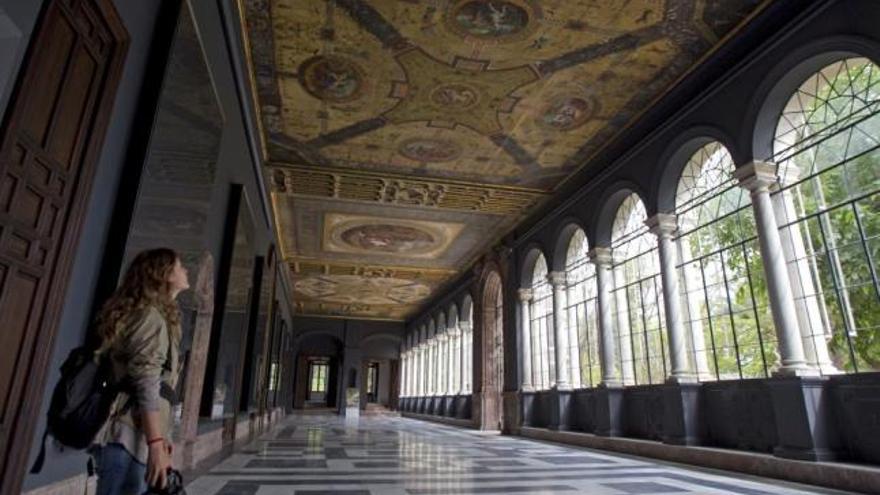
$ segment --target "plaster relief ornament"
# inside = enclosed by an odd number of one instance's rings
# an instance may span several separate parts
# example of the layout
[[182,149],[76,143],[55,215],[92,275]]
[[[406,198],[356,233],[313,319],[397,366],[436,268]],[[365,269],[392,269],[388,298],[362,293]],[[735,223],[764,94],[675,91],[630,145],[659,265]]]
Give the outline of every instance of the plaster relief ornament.
[[354,62],[343,57],[318,55],[303,62],[298,71],[300,83],[307,92],[318,99],[331,102],[345,102],[354,100],[360,97],[363,92],[364,78],[364,71]]
[[479,102],[479,94],[477,90],[467,85],[459,83],[452,83],[448,84],[443,84],[437,87],[431,92],[430,97],[431,101],[435,104],[442,107],[452,107],[458,109],[464,109],[469,108],[475,105]]
[[407,158],[422,162],[443,162],[457,159],[461,154],[461,148],[452,141],[424,138],[415,138],[404,141],[400,146],[398,150],[400,154]]
[[556,130],[565,131],[573,129],[583,124],[593,116],[595,112],[595,105],[589,100],[579,97],[564,96],[553,100],[539,116],[539,121],[541,125]]
[[452,20],[455,30],[462,34],[479,38],[495,39],[507,37],[518,34],[526,28],[530,20],[528,11],[522,6],[510,1],[502,0],[471,0],[459,4],[452,12]]
[[344,304],[389,305],[402,304],[409,304],[421,301],[431,293],[430,287],[421,283],[406,279],[392,278],[372,278],[354,275],[323,275],[307,277],[294,282],[294,290],[303,296],[326,303]]
[[395,225],[362,225],[351,228],[343,232],[340,237],[347,244],[355,248],[373,252],[401,254],[424,251],[433,247],[437,241],[430,233],[409,226]]

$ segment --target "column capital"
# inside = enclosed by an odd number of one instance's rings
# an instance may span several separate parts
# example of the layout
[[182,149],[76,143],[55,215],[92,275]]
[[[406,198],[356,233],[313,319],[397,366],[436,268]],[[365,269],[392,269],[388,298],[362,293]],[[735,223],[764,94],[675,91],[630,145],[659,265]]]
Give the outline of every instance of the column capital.
[[747,189],[752,193],[767,192],[778,182],[778,168],[776,164],[771,162],[755,160],[734,170],[732,174],[734,178],[738,180],[739,185]]
[[588,251],[588,257],[590,262],[598,266],[605,266],[610,267],[612,264],[612,250],[608,247],[594,247]]
[[437,340],[442,343],[443,342],[445,342],[448,338],[448,334],[447,336],[446,332],[442,332],[444,333],[438,333],[436,336]]
[[517,290],[517,294],[519,301],[524,303],[529,302],[533,299],[533,290],[529,288],[521,288]]
[[460,321],[459,324],[460,329],[461,328],[462,332],[470,332],[472,329],[472,323],[469,321]]
[[678,231],[677,215],[666,213],[659,213],[645,220],[644,224],[648,227],[650,232],[660,238],[670,238]]
[[457,324],[458,325],[452,326],[447,328],[447,334],[452,337],[456,337],[457,336],[461,333],[459,325]]
[[563,271],[553,271],[548,273],[547,279],[551,286],[555,289],[563,289],[567,287],[568,283],[567,277],[567,273]]
[[796,182],[800,179],[801,169],[795,164],[789,160],[782,163],[775,164],[777,181],[775,185],[770,187],[773,189],[777,189],[782,187],[786,187]]

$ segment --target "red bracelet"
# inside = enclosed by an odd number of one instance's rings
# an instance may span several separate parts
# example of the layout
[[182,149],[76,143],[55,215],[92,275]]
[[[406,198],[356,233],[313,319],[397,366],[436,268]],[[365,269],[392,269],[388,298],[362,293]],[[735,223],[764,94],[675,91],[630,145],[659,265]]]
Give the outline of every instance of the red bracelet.
[[154,438],[147,441],[147,445],[149,446],[153,444],[154,443],[160,442],[164,442],[165,439],[162,437],[156,437],[158,438]]

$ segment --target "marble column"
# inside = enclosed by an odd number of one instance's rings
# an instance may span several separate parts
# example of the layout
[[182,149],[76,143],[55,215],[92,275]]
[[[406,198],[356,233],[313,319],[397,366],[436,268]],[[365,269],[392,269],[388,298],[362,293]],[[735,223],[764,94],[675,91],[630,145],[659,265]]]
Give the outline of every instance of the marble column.
[[533,297],[533,293],[532,289],[526,288],[520,288],[517,293],[519,302],[520,316],[520,343],[521,381],[521,414],[522,426],[530,426],[534,399],[534,394],[532,357],[531,327],[530,308]]
[[439,362],[438,369],[438,395],[443,396],[448,395],[448,347],[448,337],[445,333],[438,335],[438,351],[440,355],[438,360]]
[[460,336],[459,357],[460,365],[459,388],[459,393],[464,394],[466,389],[465,386],[465,374],[466,370],[465,351],[465,341],[467,334],[465,330],[465,322],[459,322]]
[[819,373],[807,365],[792,292],[778,227],[770,195],[770,188],[777,180],[776,167],[773,163],[754,161],[734,170],[733,174],[743,188],[749,189],[755,217],[758,237],[772,314],[777,335],[781,364],[776,374],[780,376],[812,376]]
[[669,380],[676,382],[686,381],[692,383],[695,379],[690,369],[687,349],[687,341],[682,317],[677,266],[676,249],[673,238],[678,229],[676,215],[660,213],[644,221],[652,233],[657,236],[665,314],[671,370]]
[[518,290],[518,294],[520,314],[520,326],[521,349],[520,353],[522,378],[521,389],[525,392],[534,392],[532,363],[530,307],[534,292],[530,289],[523,288]]
[[401,397],[408,397],[408,354],[405,350],[401,355]]
[[424,396],[426,391],[426,371],[425,367],[426,363],[426,350],[423,343],[418,343],[417,348],[418,371],[417,378],[417,395],[420,397]]
[[590,262],[594,264],[596,268],[599,330],[600,360],[602,375],[602,383],[618,387],[621,383],[617,358],[613,319],[614,318],[612,306],[613,300],[613,277],[611,272],[612,262],[611,249],[603,247],[596,247],[589,251]]
[[455,395],[456,393],[454,380],[455,376],[455,354],[454,350],[455,346],[455,340],[456,336],[453,328],[447,328],[447,355],[446,359],[448,364],[447,367],[447,380],[446,395]]
[[[813,273],[818,271],[812,245],[806,241],[801,229],[807,229],[806,223],[794,223],[798,215],[793,196],[798,190],[791,188],[775,192],[799,180],[800,171],[796,165],[787,162],[776,166],[779,181],[771,186],[772,198],[778,225],[782,226],[780,236],[785,257],[799,324],[804,343],[805,359],[808,365],[817,369],[824,375],[841,374],[832,361],[828,347],[828,341],[831,337],[831,324],[823,296],[823,288],[816,286],[821,283],[818,277],[814,280]],[[821,229],[825,231],[825,251],[831,270],[842,276],[843,270],[836,244],[836,235],[827,214],[820,214],[817,219]],[[856,325],[848,290],[839,291],[840,312],[847,329],[853,329]],[[817,197],[817,208],[827,208],[822,188],[814,184],[814,192]],[[845,285],[845,281],[839,281],[840,286]]]
[[613,278],[611,249],[604,247],[595,247],[588,253],[590,261],[596,268],[597,293],[599,318],[599,338],[602,381],[597,389],[593,412],[596,424],[595,434],[602,436],[620,436],[623,432],[623,389],[617,356],[614,325],[614,317],[612,308],[614,283]]
[[435,395],[436,375],[436,341],[433,336],[428,345],[429,366],[428,369],[428,395],[433,397]]
[[554,271],[548,274],[548,280],[553,289],[554,323],[556,386],[556,390],[570,390],[569,342],[567,312],[567,278],[565,272]]
[[567,277],[565,272],[556,271],[548,273],[548,280],[553,289],[555,358],[556,383],[551,395],[553,399],[551,404],[552,412],[548,428],[555,430],[570,430],[570,407],[571,393],[569,357],[569,343],[567,311]]
[[462,329],[462,358],[463,362],[462,366],[463,374],[463,390],[468,394],[472,393],[473,368],[472,364],[472,344],[473,336],[471,322],[468,321],[459,323]]
[[412,355],[411,350],[407,350],[406,355],[405,365],[406,369],[405,378],[405,393],[406,397],[411,397],[412,393],[411,386],[411,381],[413,369],[411,359]]

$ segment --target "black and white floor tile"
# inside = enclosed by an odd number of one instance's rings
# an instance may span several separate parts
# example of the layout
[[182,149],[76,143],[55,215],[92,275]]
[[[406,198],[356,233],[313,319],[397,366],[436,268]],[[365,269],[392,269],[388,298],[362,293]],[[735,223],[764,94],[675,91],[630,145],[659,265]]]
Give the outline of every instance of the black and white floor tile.
[[594,495],[677,494],[799,495],[837,492],[803,487],[731,473],[726,475],[578,448],[480,432],[397,417],[363,417],[354,424],[346,424],[342,417],[329,416],[291,416],[270,433],[237,452],[189,484],[186,489],[189,495],[359,495],[506,494],[569,494],[582,493]]

